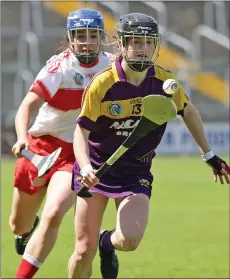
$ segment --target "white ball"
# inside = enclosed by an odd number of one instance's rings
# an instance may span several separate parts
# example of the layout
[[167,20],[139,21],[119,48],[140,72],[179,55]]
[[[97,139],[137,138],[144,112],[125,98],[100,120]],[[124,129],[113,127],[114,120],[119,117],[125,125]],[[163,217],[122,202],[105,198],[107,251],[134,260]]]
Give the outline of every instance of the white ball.
[[173,79],[168,79],[164,81],[163,85],[163,89],[165,92],[166,93],[170,95],[175,94],[178,90],[179,86],[177,81]]

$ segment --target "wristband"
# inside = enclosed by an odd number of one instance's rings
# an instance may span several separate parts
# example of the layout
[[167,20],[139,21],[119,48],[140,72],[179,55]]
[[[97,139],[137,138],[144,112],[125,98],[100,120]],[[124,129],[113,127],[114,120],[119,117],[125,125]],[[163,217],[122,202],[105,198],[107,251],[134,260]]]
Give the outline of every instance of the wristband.
[[206,162],[210,159],[215,156],[215,155],[211,149],[210,151],[209,151],[206,153],[202,155],[201,154],[202,159]]
[[90,171],[93,171],[93,166],[92,168],[91,164],[88,164],[84,165],[85,166],[81,169],[80,173],[83,177],[87,176]]

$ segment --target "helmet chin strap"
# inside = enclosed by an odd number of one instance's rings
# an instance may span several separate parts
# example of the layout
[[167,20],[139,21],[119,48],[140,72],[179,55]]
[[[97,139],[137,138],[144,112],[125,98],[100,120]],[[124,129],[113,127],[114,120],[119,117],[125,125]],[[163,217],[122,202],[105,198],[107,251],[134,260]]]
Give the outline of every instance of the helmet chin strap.
[[80,62],[87,65],[93,64],[98,57],[99,53],[97,54],[87,55],[83,55],[74,53],[74,54],[79,61]]
[[141,62],[137,61],[132,61],[128,60],[126,55],[125,54],[124,58],[128,65],[133,71],[142,72],[149,68],[149,67],[153,66],[153,62],[151,61],[145,61]]
[[133,71],[142,72],[144,71],[153,65],[151,62],[151,64],[149,63],[144,62],[146,63],[131,63],[131,62],[126,60],[126,61],[128,65]]

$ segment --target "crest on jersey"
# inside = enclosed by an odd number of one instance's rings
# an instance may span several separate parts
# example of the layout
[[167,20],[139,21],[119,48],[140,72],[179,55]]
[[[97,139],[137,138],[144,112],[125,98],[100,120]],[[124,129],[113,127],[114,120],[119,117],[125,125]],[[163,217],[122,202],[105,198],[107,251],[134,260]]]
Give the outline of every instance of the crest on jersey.
[[78,85],[82,85],[84,81],[84,77],[79,73],[77,72],[75,73],[73,78],[76,84]]
[[122,114],[122,108],[120,104],[118,103],[112,103],[108,106],[108,110],[110,114],[114,116],[118,116]]

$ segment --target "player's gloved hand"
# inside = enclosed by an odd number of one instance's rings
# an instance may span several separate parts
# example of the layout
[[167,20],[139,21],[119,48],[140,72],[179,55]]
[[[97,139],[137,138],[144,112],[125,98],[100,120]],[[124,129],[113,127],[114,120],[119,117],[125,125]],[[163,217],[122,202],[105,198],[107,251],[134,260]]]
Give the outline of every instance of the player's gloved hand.
[[226,162],[216,155],[211,151],[210,151],[201,156],[202,158],[213,170],[214,181],[217,182],[218,178],[218,176],[221,183],[222,184],[224,184],[224,180],[223,177],[224,177],[227,184],[230,184],[230,168]]
[[25,139],[18,139],[16,143],[13,145],[12,150],[13,154],[17,157],[19,158],[22,157],[20,153],[22,149],[24,149],[28,150],[29,148],[29,143],[27,139],[28,138],[23,138]]

